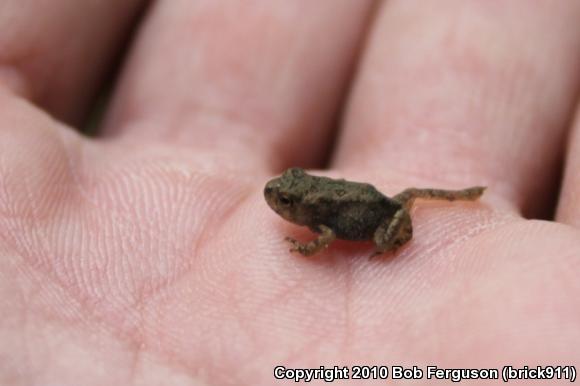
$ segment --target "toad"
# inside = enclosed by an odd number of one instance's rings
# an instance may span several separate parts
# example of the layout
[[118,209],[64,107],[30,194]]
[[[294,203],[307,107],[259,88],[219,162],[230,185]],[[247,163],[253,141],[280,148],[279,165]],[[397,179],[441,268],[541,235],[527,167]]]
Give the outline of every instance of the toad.
[[460,190],[452,190],[408,188],[391,198],[387,197],[370,184],[310,175],[300,168],[289,168],[281,176],[268,181],[263,192],[268,205],[281,217],[295,224],[308,227],[320,235],[314,240],[303,244],[290,237],[285,238],[292,244],[290,251],[299,253],[305,256],[311,256],[324,249],[336,239],[359,241],[372,241],[376,247],[373,256],[389,251],[394,251],[412,239],[412,221],[409,213],[415,199],[432,199],[452,201],[459,200],[475,201],[483,194],[485,187],[476,186]]

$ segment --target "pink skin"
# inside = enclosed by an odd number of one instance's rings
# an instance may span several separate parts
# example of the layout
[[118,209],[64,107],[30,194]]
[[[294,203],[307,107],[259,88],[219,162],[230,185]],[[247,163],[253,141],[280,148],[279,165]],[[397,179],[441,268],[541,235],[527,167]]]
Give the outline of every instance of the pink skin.
[[[551,364],[578,364],[580,339],[580,173],[580,123],[571,123],[580,86],[579,2],[515,0],[511,2],[447,0],[429,4],[416,0],[392,0],[377,8],[369,1],[344,0],[223,2],[212,0],[155,2],[139,26],[98,138],[87,139],[62,122],[79,123],[140,3],[111,1],[91,2],[94,10],[78,2],[56,0],[29,7],[19,0],[8,0],[1,7],[0,64],[0,384],[119,385],[270,385],[275,364],[297,367],[355,363],[463,367]],[[320,169],[329,157],[331,176],[371,182],[389,195],[411,186],[454,188],[483,184],[489,187],[480,203],[419,203],[413,211],[414,239],[394,256],[369,262],[370,244],[337,242],[313,260],[290,254],[284,236],[311,239],[312,233],[282,221],[262,200],[263,183],[290,164]],[[522,217],[550,214],[558,185],[562,184],[555,221],[526,220]],[[340,113],[344,118],[339,137],[333,142],[333,125]],[[557,181],[562,157],[570,165]]]

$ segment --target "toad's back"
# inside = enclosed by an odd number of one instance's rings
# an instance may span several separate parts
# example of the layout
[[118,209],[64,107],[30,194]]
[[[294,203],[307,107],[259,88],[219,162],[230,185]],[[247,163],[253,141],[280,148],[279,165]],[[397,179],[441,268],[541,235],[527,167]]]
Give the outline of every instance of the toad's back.
[[342,180],[337,180],[321,177],[317,177],[312,183],[309,191],[303,199],[302,203],[304,211],[310,214],[310,220],[307,225],[313,230],[318,231],[317,226],[322,224],[327,226],[333,230],[338,238],[349,240],[370,240],[381,223],[392,217],[401,206],[398,202],[390,199],[378,191],[372,185]]

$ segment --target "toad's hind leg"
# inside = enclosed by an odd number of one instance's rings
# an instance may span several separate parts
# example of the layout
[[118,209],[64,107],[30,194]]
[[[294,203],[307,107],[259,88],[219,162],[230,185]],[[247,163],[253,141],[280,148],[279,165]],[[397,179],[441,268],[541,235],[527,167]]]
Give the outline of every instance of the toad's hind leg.
[[393,197],[393,199],[399,202],[408,210],[410,209],[415,199],[419,198],[424,199],[429,199],[453,201],[458,200],[467,200],[472,201],[478,199],[483,193],[486,188],[484,187],[478,186],[460,190],[423,189],[413,188],[407,189]]
[[321,233],[318,238],[305,244],[303,244],[292,238],[288,237],[284,238],[288,241],[293,245],[289,252],[298,252],[304,256],[310,256],[315,254],[327,247],[330,243],[336,239],[336,235],[332,229],[324,225],[320,225],[318,229]]
[[371,257],[381,254],[388,251],[393,251],[403,245],[412,238],[412,226],[411,219],[407,210],[402,208],[397,211],[393,217],[388,219],[380,225],[374,234],[373,239],[376,249],[375,253]]

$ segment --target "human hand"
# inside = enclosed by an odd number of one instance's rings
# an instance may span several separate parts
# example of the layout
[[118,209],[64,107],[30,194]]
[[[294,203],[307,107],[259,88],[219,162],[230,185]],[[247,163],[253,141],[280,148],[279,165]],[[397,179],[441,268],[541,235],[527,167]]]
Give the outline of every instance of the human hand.
[[[52,2],[34,7],[13,0],[0,7],[0,23],[8,32],[1,35],[0,162],[0,383],[12,385],[44,384],[85,385],[275,384],[273,366],[310,367],[356,364],[387,364],[470,368],[578,363],[578,269],[580,253],[580,176],[575,168],[580,158],[580,129],[569,130],[580,85],[580,36],[577,32],[580,8],[576,2],[446,2],[390,1],[376,7],[369,1],[220,2],[205,0],[156,2],[139,29],[113,95],[104,123],[96,139],[88,139],[59,121],[79,122],[100,81],[104,64],[113,53],[138,2]],[[448,188],[488,185],[481,203],[418,203],[413,213],[414,239],[396,254],[369,262],[372,245],[336,241],[326,252],[309,259],[290,254],[283,237],[312,238],[310,232],[283,221],[268,208],[261,193],[265,181],[289,165],[323,168],[328,159],[328,175],[368,182],[390,195],[410,186]],[[525,220],[550,214],[560,184],[556,221]],[[333,123],[344,112],[340,133],[333,131]],[[560,180],[560,161],[564,158],[568,167]]]

